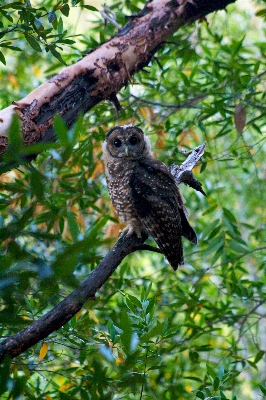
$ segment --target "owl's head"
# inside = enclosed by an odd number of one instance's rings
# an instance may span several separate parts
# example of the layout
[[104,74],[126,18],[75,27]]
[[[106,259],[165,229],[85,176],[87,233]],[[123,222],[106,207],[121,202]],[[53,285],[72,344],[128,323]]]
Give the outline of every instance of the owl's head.
[[136,160],[141,157],[151,155],[150,141],[140,128],[130,125],[125,125],[123,126],[117,126],[112,129],[108,132],[105,140],[102,147],[104,156],[107,160],[108,157],[119,158],[119,159],[124,158],[128,160]]

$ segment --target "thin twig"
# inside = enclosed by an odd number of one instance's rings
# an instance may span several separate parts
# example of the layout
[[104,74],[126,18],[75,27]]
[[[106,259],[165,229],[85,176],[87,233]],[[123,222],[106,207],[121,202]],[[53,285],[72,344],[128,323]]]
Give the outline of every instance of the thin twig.
[[156,106],[167,108],[176,109],[176,110],[186,108],[191,108],[200,100],[208,96],[205,94],[201,94],[180,104],[176,104],[162,103],[156,102],[141,98],[132,94],[131,93],[131,97],[135,98],[135,99],[140,101],[151,105]]
[[143,245],[139,245],[135,250],[143,250],[150,251],[158,253],[161,253],[162,255],[162,251],[160,249],[153,246],[152,246],[145,244],[141,244]]

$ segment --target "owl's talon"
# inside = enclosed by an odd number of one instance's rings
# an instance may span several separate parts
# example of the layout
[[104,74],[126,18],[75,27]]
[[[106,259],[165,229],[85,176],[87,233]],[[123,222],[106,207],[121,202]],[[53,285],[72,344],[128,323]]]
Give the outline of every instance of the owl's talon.
[[142,237],[141,232],[142,232],[141,228],[132,226],[133,225],[129,225],[125,227],[121,233],[123,235],[129,236],[133,234],[134,233],[136,234],[138,238],[141,238]]

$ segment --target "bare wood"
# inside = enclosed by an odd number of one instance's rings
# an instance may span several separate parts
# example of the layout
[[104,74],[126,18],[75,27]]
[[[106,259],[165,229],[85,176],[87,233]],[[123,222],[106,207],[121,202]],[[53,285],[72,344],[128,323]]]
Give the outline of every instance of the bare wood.
[[205,141],[203,144],[195,148],[188,153],[182,153],[188,155],[187,159],[179,166],[175,164],[171,165],[169,169],[175,180],[177,185],[178,185],[182,182],[190,186],[196,190],[201,192],[202,194],[207,195],[204,191],[200,182],[193,176],[192,170],[204,153],[207,144]]
[[68,127],[72,126],[80,113],[84,113],[100,102],[105,99],[112,99],[116,102],[116,95],[123,86],[131,79],[132,75],[147,65],[157,50],[164,45],[165,41],[182,26],[189,24],[213,11],[222,9],[236,0],[207,0],[203,2],[199,0],[154,0],[147,3],[141,12],[131,17],[128,23],[118,31],[116,35],[107,42],[97,48],[75,64],[67,67],[60,73],[41,85],[23,99],[19,100],[0,112],[0,153],[4,152],[8,144],[8,134],[13,115],[17,114],[20,118],[23,141],[27,145],[38,142],[47,142],[56,140],[53,128],[53,118],[56,113],[61,115]]

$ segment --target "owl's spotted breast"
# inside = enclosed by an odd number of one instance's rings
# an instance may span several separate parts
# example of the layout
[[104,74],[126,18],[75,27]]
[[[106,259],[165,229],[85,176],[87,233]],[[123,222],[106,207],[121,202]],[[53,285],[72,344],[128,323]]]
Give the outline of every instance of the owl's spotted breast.
[[107,182],[109,194],[112,202],[117,213],[119,217],[125,225],[130,225],[139,237],[141,236],[141,232],[143,229],[142,223],[140,221],[135,208],[134,204],[132,202],[132,195],[130,185],[130,180],[134,169],[134,165],[130,162],[120,163],[119,164],[114,162],[110,166],[107,162],[106,168]]

